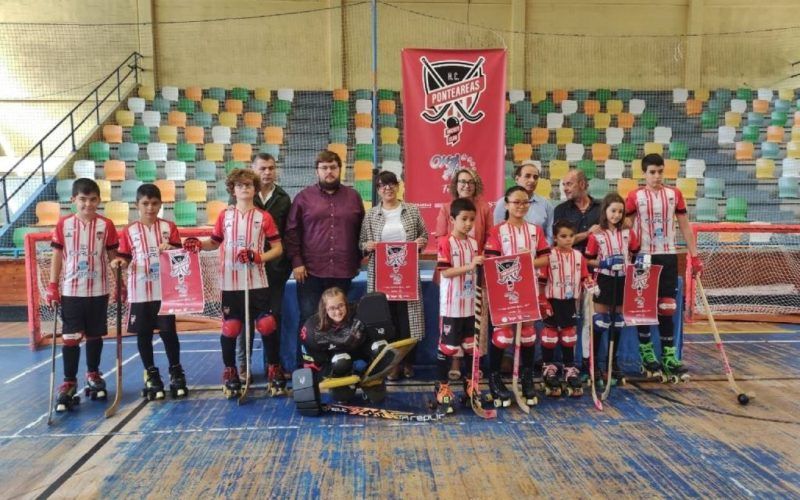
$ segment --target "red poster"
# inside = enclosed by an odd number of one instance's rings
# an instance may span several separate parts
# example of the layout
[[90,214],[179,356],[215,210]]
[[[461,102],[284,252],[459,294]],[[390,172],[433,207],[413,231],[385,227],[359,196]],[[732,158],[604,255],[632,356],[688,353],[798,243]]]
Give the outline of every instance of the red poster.
[[[505,126],[506,51],[502,49],[469,50],[402,49],[403,88],[402,95],[404,119],[404,144],[413,146],[405,148],[405,201],[417,204],[429,231],[434,232],[437,213],[442,205],[452,199],[447,189],[451,178],[460,168],[476,169],[483,183],[483,198],[491,202],[502,196],[504,186]],[[429,250],[435,252],[435,237],[429,240]]]
[[623,315],[625,323],[630,326],[645,325],[658,325],[657,310],[659,281],[662,265],[652,265],[648,269],[636,271],[634,264],[627,264],[625,271],[625,289],[623,305]]
[[182,249],[161,252],[160,257],[160,278],[162,297],[160,314],[202,313],[204,309],[203,283],[199,258],[199,254],[188,252]]
[[486,259],[484,266],[491,318],[494,325],[506,325],[541,319],[537,298],[538,294],[531,253],[524,253],[515,255]]
[[418,300],[419,280],[418,247],[415,242],[381,242],[376,244],[375,257],[375,290],[386,294],[389,301],[409,301]]

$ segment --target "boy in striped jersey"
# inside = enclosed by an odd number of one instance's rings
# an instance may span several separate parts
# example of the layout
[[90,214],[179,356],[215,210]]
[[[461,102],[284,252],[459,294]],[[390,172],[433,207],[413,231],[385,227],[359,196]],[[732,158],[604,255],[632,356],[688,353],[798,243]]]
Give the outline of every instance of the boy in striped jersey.
[[[284,393],[285,382],[279,363],[279,334],[276,330],[276,320],[271,314],[267,275],[263,264],[280,257],[283,251],[280,237],[270,213],[254,206],[254,196],[260,189],[260,177],[251,169],[235,169],[227,176],[226,185],[229,193],[236,198],[236,206],[230,206],[219,215],[210,239],[201,242],[195,238],[187,238],[183,247],[194,251],[220,249],[220,259],[223,320],[221,339],[222,356],[225,367],[223,375],[224,391],[230,399],[239,395],[241,385],[235,361],[236,340],[242,331],[245,318],[244,289],[249,288],[250,332],[258,331],[267,352],[267,376],[271,392]],[[265,241],[270,242],[270,250],[264,251]]]
[[167,354],[171,384],[171,392],[174,397],[186,396],[187,392],[184,373],[180,363],[180,352],[175,315],[158,315],[161,305],[161,295],[159,254],[163,251],[181,247],[181,240],[175,223],[157,217],[162,204],[160,189],[152,184],[143,184],[137,189],[136,204],[140,217],[121,232],[120,239],[119,256],[110,263],[112,268],[127,267],[127,298],[130,303],[128,331],[137,334],[138,350],[145,369],[145,385],[143,396],[149,399],[163,399],[165,395],[163,382],[154,361],[152,340],[154,331],[158,330]]
[[[53,251],[49,283],[46,293],[46,301],[52,308],[61,303],[64,380],[58,391],[56,411],[64,411],[70,408],[75,399],[81,340],[86,336],[87,394],[93,399],[105,399],[107,395],[105,383],[99,370],[103,342],[102,337],[107,334],[108,282],[108,260],[115,258],[118,245],[118,235],[111,220],[96,213],[100,200],[100,189],[92,179],[80,178],[73,183],[71,200],[75,205],[77,213],[60,218],[53,232],[51,244]],[[63,281],[59,287],[62,268],[64,272]]]
[[467,355],[467,366],[472,367],[471,357],[473,346],[475,322],[475,307],[476,267],[483,264],[483,257],[479,252],[477,241],[468,236],[475,222],[476,207],[468,198],[460,198],[453,201],[450,208],[450,217],[453,229],[450,235],[442,236],[438,238],[437,267],[440,272],[440,337],[438,347],[438,381],[436,385],[436,402],[445,407],[448,413],[452,412],[454,395],[449,385],[448,372],[452,363],[452,358]]
[[675,300],[678,272],[677,258],[675,246],[675,225],[676,221],[688,248],[693,270],[696,275],[702,271],[702,266],[688,220],[686,206],[682,193],[678,189],[663,185],[664,160],[659,154],[649,154],[642,159],[642,169],[645,175],[646,185],[629,193],[625,202],[626,215],[633,220],[633,227],[640,240],[642,255],[651,254],[651,264],[662,265],[658,294],[658,326],[662,348],[662,363],[655,356],[649,326],[638,326],[642,364],[646,372],[657,373],[662,370],[680,375],[685,373],[686,369],[678,358],[673,342],[674,328],[673,317],[677,307]]

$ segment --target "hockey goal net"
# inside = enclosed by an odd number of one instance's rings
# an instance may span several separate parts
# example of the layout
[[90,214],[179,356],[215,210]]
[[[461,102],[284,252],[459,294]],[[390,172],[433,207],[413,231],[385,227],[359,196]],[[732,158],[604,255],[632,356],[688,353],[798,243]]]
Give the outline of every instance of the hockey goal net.
[[[701,278],[712,315],[737,320],[786,322],[800,322],[800,225],[746,224],[721,223],[717,224],[693,224],[692,228],[704,268]],[[691,263],[687,258],[686,283],[690,318],[702,318],[707,314],[695,282],[691,277]]]
[[[34,348],[53,335],[54,315],[55,311],[46,305],[43,299],[50,279],[50,269],[52,258],[51,233],[35,233],[26,235],[25,246],[25,262],[28,306],[28,323],[31,347]],[[203,314],[177,315],[178,331],[215,331],[219,329],[222,316],[218,257],[218,251],[204,251],[200,253],[205,303]],[[211,227],[205,228],[179,228],[181,238],[192,237],[204,238],[211,235]],[[110,335],[116,331],[116,303],[110,299],[107,316]],[[123,334],[126,333],[128,306],[123,303],[122,308]],[[113,290],[114,273],[109,272],[109,290]]]

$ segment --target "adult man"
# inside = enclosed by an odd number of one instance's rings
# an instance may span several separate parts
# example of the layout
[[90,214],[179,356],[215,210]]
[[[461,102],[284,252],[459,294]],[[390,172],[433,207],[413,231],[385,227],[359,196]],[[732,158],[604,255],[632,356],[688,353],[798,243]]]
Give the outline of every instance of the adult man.
[[574,223],[578,231],[575,236],[573,248],[584,254],[589,233],[599,228],[598,223],[600,212],[601,202],[592,198],[587,192],[588,186],[588,181],[584,173],[577,169],[571,169],[562,180],[562,184],[567,200],[557,206],[554,211],[554,221],[565,219]]
[[340,157],[334,152],[323,150],[317,155],[315,168],[318,182],[297,193],[291,207],[286,227],[286,248],[292,267],[292,272],[297,284],[297,295],[300,312],[300,325],[304,325],[307,319],[317,311],[322,293],[325,289],[336,286],[347,292],[353,278],[359,271],[362,255],[358,245],[361,224],[365,214],[362,200],[354,189],[340,184],[342,163]]
[[[259,208],[268,211],[272,217],[280,236],[284,239],[286,223],[291,204],[290,196],[276,183],[278,174],[275,158],[271,155],[266,153],[257,153],[252,158],[250,168],[259,175],[261,182],[261,188],[254,198],[254,205]],[[280,317],[282,308],[284,289],[290,273],[289,260],[285,253],[282,257],[265,264],[269,286],[270,308],[276,321],[276,334],[280,335]],[[245,347],[244,336],[238,338],[236,357],[240,375],[245,376]],[[265,242],[265,251],[269,250],[270,246],[269,242]],[[263,355],[266,361],[266,348]]]
[[[514,178],[517,184],[525,189],[529,197],[531,204],[525,217],[525,220],[540,227],[544,231],[548,244],[552,244],[552,228],[554,221],[554,211],[553,207],[547,199],[535,193],[540,175],[540,168],[538,162],[529,159],[524,161],[514,169]],[[493,221],[495,225],[499,224],[505,220],[505,208],[504,199],[500,198],[496,203],[493,216]]]

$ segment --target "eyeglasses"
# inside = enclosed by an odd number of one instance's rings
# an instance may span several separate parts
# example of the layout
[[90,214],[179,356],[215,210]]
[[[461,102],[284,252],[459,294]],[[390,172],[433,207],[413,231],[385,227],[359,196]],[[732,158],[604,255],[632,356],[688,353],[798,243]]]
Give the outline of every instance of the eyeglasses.
[[530,201],[509,201],[511,202],[506,202],[510,205],[516,206],[520,207],[532,205]]
[[251,183],[235,183],[235,186],[233,187],[240,188],[252,188],[255,186]]
[[337,165],[334,165],[330,166],[317,166],[318,170],[327,171],[334,171],[339,170],[340,167]]
[[457,181],[457,184],[462,185],[474,185],[477,183],[473,180],[463,180],[463,179]]
[[393,183],[383,184],[380,183],[376,185],[378,190],[385,189],[396,189],[398,185],[399,184],[391,184]]
[[341,304],[326,307],[326,311],[330,313],[338,312],[339,311],[346,310],[346,306],[347,307],[345,303],[339,303]]

